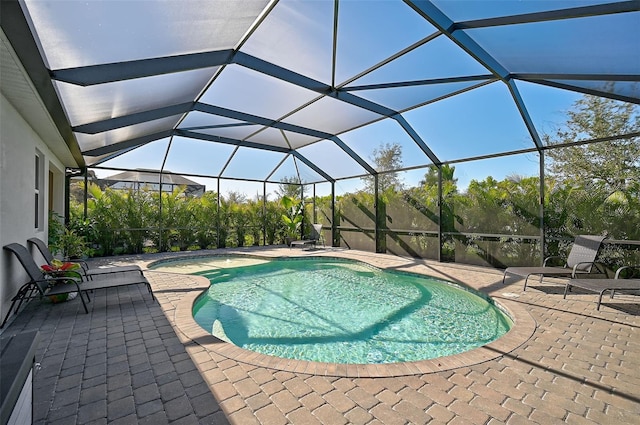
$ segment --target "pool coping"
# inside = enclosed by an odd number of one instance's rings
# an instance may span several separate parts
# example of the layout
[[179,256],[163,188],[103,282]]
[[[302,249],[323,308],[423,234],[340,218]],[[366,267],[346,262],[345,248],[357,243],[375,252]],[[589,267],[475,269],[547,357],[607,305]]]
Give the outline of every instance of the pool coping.
[[[500,338],[486,345],[461,353],[432,359],[398,363],[370,364],[345,364],[317,362],[276,357],[247,350],[213,336],[197,324],[192,313],[193,306],[197,299],[211,285],[206,277],[189,274],[190,279],[194,279],[200,284],[181,289],[182,296],[176,301],[173,320],[174,326],[182,335],[186,342],[197,344],[207,351],[238,362],[260,367],[296,373],[316,375],[354,378],[377,377],[395,377],[434,373],[467,367],[490,361],[509,354],[530,339],[537,326],[535,320],[521,304],[506,298],[493,299],[513,320],[513,327]],[[373,266],[383,269],[388,268],[375,262],[363,261]],[[429,276],[429,274],[417,271],[410,272]],[[268,259],[273,257],[248,255]]]

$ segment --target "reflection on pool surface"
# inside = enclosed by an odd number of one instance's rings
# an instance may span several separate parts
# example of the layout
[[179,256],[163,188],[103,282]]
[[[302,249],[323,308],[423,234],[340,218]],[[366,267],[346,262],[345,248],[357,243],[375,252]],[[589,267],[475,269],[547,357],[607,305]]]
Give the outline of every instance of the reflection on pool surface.
[[324,258],[262,261],[242,267],[229,267],[226,260],[217,259],[219,267],[211,265],[209,270],[195,272],[209,278],[213,285],[196,302],[193,309],[194,317],[198,324],[214,335],[245,349],[280,357],[312,361],[339,363],[388,363],[424,360],[467,351],[495,340],[508,331],[512,324],[510,319],[487,298],[447,282],[414,274],[386,272],[358,262]]

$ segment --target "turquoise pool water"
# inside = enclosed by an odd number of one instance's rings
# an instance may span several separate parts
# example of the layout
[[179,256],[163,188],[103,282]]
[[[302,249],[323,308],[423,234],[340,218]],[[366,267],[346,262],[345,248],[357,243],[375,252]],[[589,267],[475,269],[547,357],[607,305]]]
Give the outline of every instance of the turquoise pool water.
[[495,340],[508,331],[512,324],[508,316],[485,297],[444,281],[412,274],[383,271],[362,263],[324,258],[276,260],[235,268],[229,266],[229,260],[210,270],[195,272],[210,279],[211,287],[196,302],[193,309],[194,317],[198,324],[214,335],[245,349],[280,357],[312,361],[356,364],[405,362],[429,359],[467,351]]

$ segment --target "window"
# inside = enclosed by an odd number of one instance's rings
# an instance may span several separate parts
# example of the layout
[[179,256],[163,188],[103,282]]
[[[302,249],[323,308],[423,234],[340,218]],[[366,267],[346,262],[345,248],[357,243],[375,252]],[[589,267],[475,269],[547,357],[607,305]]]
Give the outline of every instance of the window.
[[34,191],[35,195],[34,200],[34,224],[36,229],[42,229],[44,216],[43,213],[43,199],[44,193],[40,191],[44,185],[43,155],[38,151],[36,151],[35,160],[35,165],[34,174],[35,178],[34,185],[35,190]]

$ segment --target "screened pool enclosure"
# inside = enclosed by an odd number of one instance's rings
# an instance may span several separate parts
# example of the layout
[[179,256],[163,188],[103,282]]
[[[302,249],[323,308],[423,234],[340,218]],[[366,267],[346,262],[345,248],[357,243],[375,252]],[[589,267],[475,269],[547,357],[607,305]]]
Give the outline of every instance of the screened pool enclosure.
[[[138,232],[157,249],[170,249],[181,232],[193,235],[206,226],[208,240],[183,241],[181,248],[281,243],[280,234],[267,230],[269,205],[287,193],[304,200],[305,223],[321,222],[328,245],[451,261],[498,266],[538,263],[548,252],[559,252],[577,234],[609,234],[606,255],[610,263],[639,262],[640,218],[640,1],[410,1],[263,1],[102,1],[14,0],[2,2],[2,27],[79,165],[67,173],[83,183],[84,191],[73,192],[81,215],[91,221],[97,203],[89,183],[122,171],[155,170],[158,174],[183,176],[207,187],[198,204],[211,203],[201,222],[194,213],[184,222],[173,221],[172,206],[149,194],[154,219],[111,223],[113,233]],[[249,221],[253,217],[247,239],[235,230]],[[238,219],[234,205],[253,211]],[[172,202],[188,202],[177,195]]]

